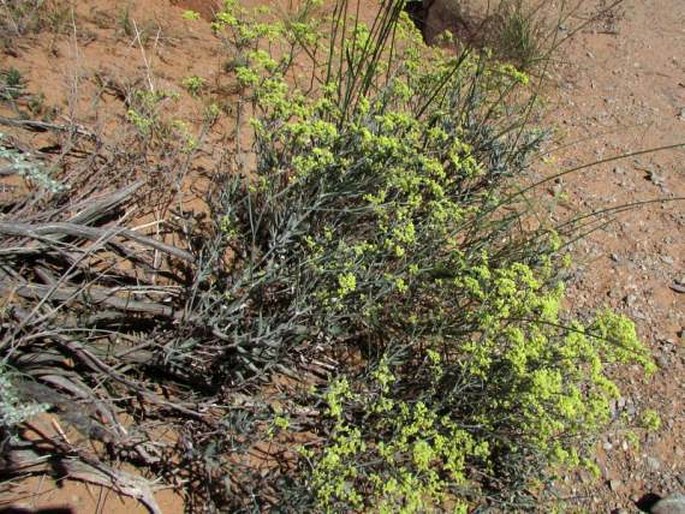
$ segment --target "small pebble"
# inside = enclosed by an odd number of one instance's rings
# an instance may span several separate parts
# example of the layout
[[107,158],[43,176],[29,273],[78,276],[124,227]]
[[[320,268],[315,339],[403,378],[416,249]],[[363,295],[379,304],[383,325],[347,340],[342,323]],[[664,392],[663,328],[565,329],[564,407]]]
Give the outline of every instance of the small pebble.
[[626,408],[626,412],[628,416],[634,416],[637,412],[637,410],[634,404],[632,403],[630,403]]
[[646,462],[647,466],[651,469],[655,471],[658,471],[661,467],[661,463],[658,458],[651,457],[647,457]]
[[656,364],[657,364],[659,368],[664,369],[668,367],[669,365],[669,361],[668,359],[665,355],[661,354],[656,357]]
[[637,301],[637,297],[632,294],[628,294],[630,295],[626,295],[623,299],[623,301],[628,307],[632,307],[635,303]]
[[685,514],[685,495],[681,494],[673,494],[661,499],[651,508],[650,512],[653,514]]
[[676,292],[677,293],[681,293],[679,294],[685,293],[685,285],[681,285],[675,282],[674,283],[670,285],[670,289]]

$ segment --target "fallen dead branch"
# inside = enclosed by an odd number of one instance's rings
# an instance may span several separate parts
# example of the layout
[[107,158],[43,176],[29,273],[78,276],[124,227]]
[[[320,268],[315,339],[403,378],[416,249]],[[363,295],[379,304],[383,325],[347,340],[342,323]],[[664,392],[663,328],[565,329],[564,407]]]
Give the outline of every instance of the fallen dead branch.
[[[136,475],[113,469],[103,464],[96,458],[79,455],[78,456],[64,457],[58,460],[63,476],[60,478],[80,481],[102,486],[111,489],[119,494],[134,498],[144,504],[151,514],[161,514],[162,512],[154,497],[154,491],[159,488],[150,481]],[[5,473],[24,473],[37,474],[53,472],[55,466],[53,455],[42,455],[32,448],[12,449],[5,458]]]
[[[66,203],[51,195],[37,196],[17,210],[5,213],[0,220],[0,292],[4,298],[0,331],[0,356],[11,368],[22,370],[22,378],[14,383],[24,400],[48,405],[59,424],[73,427],[89,439],[102,441],[117,460],[135,457],[136,461],[159,467],[166,458],[147,433],[143,421],[135,426],[134,434],[127,434],[119,419],[123,412],[151,419],[184,419],[215,431],[216,423],[209,409],[211,398],[185,394],[174,383],[192,375],[190,366],[173,366],[178,361],[202,362],[203,356],[186,355],[175,348],[183,341],[184,333],[175,334],[188,311],[185,282],[193,276],[196,256],[184,248],[131,229],[128,221],[146,183],[139,180],[115,191]],[[12,447],[3,467],[13,473],[44,472],[57,460],[66,477],[105,486],[137,499],[153,513],[159,512],[149,481],[111,468],[105,456],[86,455],[72,444],[75,438],[64,436],[48,458],[35,445]],[[182,233],[176,237],[185,242],[190,234]]]
[[0,223],[0,234],[11,236],[31,238],[53,243],[59,242],[59,238],[52,239],[44,237],[49,235],[70,236],[97,241],[103,239],[109,240],[115,237],[120,237],[132,240],[140,244],[189,262],[196,260],[193,255],[186,251],[161,242],[154,239],[137,233],[131,230],[119,227],[108,229],[96,228],[78,224],[62,222],[62,223],[37,224],[15,223]]
[[[108,289],[100,287],[72,287],[68,286],[57,288],[39,284],[29,284],[13,289],[14,293],[24,298],[37,300],[48,296],[55,300],[63,302],[80,302],[87,305],[100,305],[110,307],[122,311],[137,313],[147,313],[155,316],[178,317],[181,313],[175,313],[174,309],[166,305],[157,303],[135,300],[131,298],[132,293],[118,288]],[[127,297],[114,296],[123,292]],[[6,295],[10,291],[5,291]]]
[[41,121],[33,120],[8,118],[0,116],[0,124],[8,126],[21,128],[37,132],[45,132],[49,130],[61,132],[69,132],[85,136],[91,139],[96,139],[96,135],[82,127],[74,125],[64,125]]

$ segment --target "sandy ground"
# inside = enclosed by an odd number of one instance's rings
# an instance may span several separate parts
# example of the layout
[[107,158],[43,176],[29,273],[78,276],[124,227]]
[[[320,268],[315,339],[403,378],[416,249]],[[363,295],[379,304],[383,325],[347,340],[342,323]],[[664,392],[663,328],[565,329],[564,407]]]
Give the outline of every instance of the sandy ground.
[[[642,154],[592,166],[550,185],[545,194],[551,216],[561,221],[577,210],[589,211],[657,199],[670,200],[634,208],[574,246],[576,262],[569,284],[568,308],[582,316],[605,304],[631,316],[656,358],[660,369],[647,383],[638,379],[632,369],[617,372],[625,393],[616,405],[616,415],[626,414],[629,422],[613,426],[596,447],[601,474],[599,481],[584,473],[561,477],[556,486],[574,510],[597,512],[637,512],[634,502],[647,493],[664,494],[685,489],[685,351],[683,347],[685,324],[685,295],[679,285],[685,282],[685,204],[675,198],[685,198],[685,151],[681,149]],[[581,31],[562,49],[545,91],[547,114],[543,122],[551,125],[555,133],[544,157],[547,164],[538,166],[536,179],[553,172],[631,152],[685,142],[685,11],[681,0],[626,0],[616,15]],[[143,83],[152,76],[158,85],[184,93],[179,83],[191,74],[205,77],[214,100],[231,95],[219,72],[224,60],[206,22],[189,23],[180,17],[185,8],[193,8],[209,18],[207,2],[149,0],[132,2],[129,16],[156,41],[143,52],[135,38],[121,30],[121,7],[99,0],[79,4],[76,30],[65,29],[65,36],[22,41],[13,55],[5,55],[3,66],[16,66],[28,79],[30,90],[43,92],[46,104],[60,105],[62,115],[117,138],[117,125],[126,112],[110,88],[107,95],[96,87],[106,79],[110,84]],[[115,514],[147,512],[140,504],[99,487],[66,481],[58,485],[46,477],[37,477],[17,485],[13,497],[0,497],[0,509],[10,503],[29,509],[67,507],[76,513],[106,512]],[[645,408],[655,409],[663,419],[660,430],[649,432],[641,428],[634,413]],[[164,513],[183,512],[183,499],[165,490],[156,496]],[[199,107],[186,99],[172,108],[192,119]],[[50,135],[36,134],[30,144],[39,148],[51,144]],[[210,152],[201,156],[199,167],[220,157]],[[604,4],[596,0],[587,4],[587,14]],[[18,194],[9,183],[0,194]],[[207,147],[220,147],[221,140],[209,141]],[[634,427],[639,441],[626,435]],[[569,27],[582,18],[569,19]]]
[[[685,150],[681,148],[648,153],[593,166],[553,184],[549,193],[558,197],[557,216],[562,218],[568,207],[589,212],[604,208],[659,199],[666,201],[635,207],[575,247],[576,264],[567,299],[571,308],[580,314],[606,304],[636,320],[639,334],[652,350],[660,369],[645,385],[627,370],[619,374],[624,393],[617,406],[617,415],[652,408],[661,414],[662,427],[655,432],[639,431],[639,445],[629,440],[625,423],[606,434],[597,449],[602,479],[598,485],[585,476],[566,477],[578,505],[593,512],[608,512],[622,508],[637,513],[634,502],[647,493],[664,494],[685,489],[685,348],[685,296],[678,285],[685,279]],[[560,149],[547,155],[560,170],[619,155],[685,142],[685,13],[679,0],[625,1],[616,16],[577,35],[563,50],[565,63],[554,70],[555,88],[550,95],[549,119],[554,120]],[[640,426],[637,419],[627,426]]]

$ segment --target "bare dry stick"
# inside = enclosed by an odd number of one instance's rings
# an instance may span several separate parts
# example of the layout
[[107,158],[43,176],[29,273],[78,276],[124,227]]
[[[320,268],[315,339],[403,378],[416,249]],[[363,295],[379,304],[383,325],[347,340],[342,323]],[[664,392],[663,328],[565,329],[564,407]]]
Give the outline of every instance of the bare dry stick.
[[85,136],[89,139],[94,140],[97,136],[93,133],[81,127],[72,124],[68,125],[64,125],[34,120],[29,120],[9,118],[0,116],[0,124],[10,126],[21,128],[37,132],[45,132],[49,130],[61,132],[70,132]]
[[[84,287],[63,286],[58,288],[40,284],[28,284],[15,288],[13,292],[25,298],[32,299],[40,299],[49,295],[51,299],[64,302],[75,301],[88,305],[99,304],[109,306],[122,311],[151,314],[156,316],[179,317],[181,313],[175,313],[173,309],[166,305],[153,302],[149,302],[130,299],[130,294],[126,297],[115,296],[115,292],[122,291],[122,288],[110,289],[96,286]],[[5,289],[0,289],[5,294],[10,293]]]
[[107,239],[117,236],[124,237],[191,263],[195,261],[195,257],[186,251],[121,227],[109,229],[96,228],[67,222],[56,222],[41,224],[13,223],[0,223],[0,234],[38,239],[42,236],[51,235],[66,235],[90,240]]
[[[87,482],[109,488],[120,494],[134,498],[141,502],[153,514],[163,514],[154,497],[152,483],[144,478],[110,468],[96,459],[85,459],[80,456],[76,458],[70,457],[60,459],[59,463],[66,473],[66,478]],[[18,473],[25,471],[34,473],[51,472],[53,468],[49,462],[54,457],[42,455],[31,449],[10,450],[7,460],[11,463],[11,471]]]
[[108,194],[101,199],[93,201],[88,201],[89,205],[85,206],[80,212],[69,219],[69,223],[90,225],[103,216],[109,214],[116,208],[136,192],[143,185],[143,181],[137,181],[132,184],[120,190]]

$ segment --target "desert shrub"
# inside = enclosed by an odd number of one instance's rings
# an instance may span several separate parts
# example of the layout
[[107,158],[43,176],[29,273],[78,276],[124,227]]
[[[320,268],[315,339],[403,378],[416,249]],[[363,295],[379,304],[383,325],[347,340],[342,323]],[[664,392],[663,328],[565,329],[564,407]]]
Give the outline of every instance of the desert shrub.
[[522,0],[502,1],[498,9],[498,23],[492,43],[503,57],[525,68],[531,67],[536,61],[544,58],[550,43],[545,41],[546,29],[544,22],[537,15],[537,10],[533,7],[526,7]]
[[30,155],[22,154],[11,148],[6,147],[3,143],[4,135],[0,132],[0,160],[8,165],[8,171],[25,178],[29,184],[47,192],[58,193],[67,189],[66,185],[54,179],[51,175],[51,170],[47,170],[39,163],[32,159]]
[[13,67],[6,70],[0,70],[0,99],[3,101],[12,102],[24,94],[25,85],[25,81],[19,70]]
[[44,2],[43,0],[25,1],[21,0],[9,0],[3,2],[1,7],[3,14],[3,21],[0,26],[3,37],[17,36],[37,30],[41,27],[42,21],[42,9]]
[[36,33],[46,30],[57,32],[62,32],[69,19],[70,10],[68,2],[60,0],[3,0],[0,4],[0,42],[5,48],[9,49],[13,47],[15,38],[29,34]]
[[[26,389],[50,399],[50,409],[93,439],[100,439],[114,458],[127,458],[186,485],[189,510],[324,512],[418,512],[468,509],[493,503],[509,510],[525,507],[555,466],[581,464],[594,434],[608,421],[610,400],[619,393],[608,375],[614,365],[631,361],[653,368],[631,322],[608,311],[586,320],[569,319],[562,311],[563,239],[550,227],[532,228],[527,190],[516,189],[545,133],[528,124],[535,100],[527,75],[484,54],[427,48],[403,11],[403,2],[383,2],[376,18],[365,25],[354,5],[341,0],[326,12],[322,2],[304,2],[301,10],[284,18],[265,11],[251,13],[228,0],[212,25],[227,55],[225,70],[237,82],[237,128],[236,147],[208,200],[211,215],[176,230],[181,248],[124,227],[141,182],[89,202],[58,203],[78,191],[41,177],[31,159],[7,147],[0,157],[46,190],[40,212],[2,224],[7,288],[23,295],[7,307],[0,348],[7,365],[35,381]],[[147,91],[131,95],[128,116],[140,143],[129,148],[133,157],[189,141],[173,135],[160,107],[167,94]],[[178,436],[173,448],[154,438],[160,423],[174,427]],[[53,451],[71,459],[83,454],[61,441]],[[115,420],[125,412],[132,430],[118,429]],[[19,411],[7,424],[20,423],[29,412]],[[4,396],[5,405],[18,406],[14,397]]]
[[[592,435],[609,420],[609,401],[619,393],[606,371],[613,362],[639,362],[649,370],[653,366],[630,321],[607,312],[585,322],[565,318],[561,311],[563,285],[555,278],[561,265],[558,237],[549,229],[532,238],[516,226],[526,214],[507,180],[524,173],[542,135],[525,124],[531,96],[517,94],[528,83],[525,73],[467,52],[457,56],[422,46],[398,3],[386,3],[371,27],[348,17],[345,1],[332,13],[333,36],[310,38],[307,54],[328,51],[317,93],[308,95],[284,80],[284,67],[255,41],[246,45],[245,34],[275,34],[261,25],[245,25],[229,1],[215,28],[240,35],[245,60],[235,71],[252,106],[257,167],[246,176],[229,177],[219,196],[214,255],[232,254],[231,268],[211,281],[229,285],[199,299],[196,308],[234,342],[224,368],[227,376],[257,376],[283,368],[297,371],[298,361],[334,356],[341,364],[332,378],[306,401],[317,402],[327,414],[317,429],[325,441],[302,449],[302,472],[293,485],[319,511],[420,512],[448,507],[463,511],[488,497],[522,505],[534,479],[544,479],[552,464],[579,465]],[[272,31],[302,42],[283,24]],[[360,357],[347,362],[340,356],[352,353]]]
[[581,13],[588,3],[581,0],[574,2],[551,2],[547,0],[495,0],[491,1],[467,0],[436,0],[432,2],[407,2],[407,7],[429,43],[441,45],[450,43],[456,39],[460,44],[489,49],[493,57],[511,63],[535,76],[544,75],[548,64],[556,58],[556,50],[574,34],[591,24],[617,15],[622,0],[595,6],[593,10]]
[[41,413],[45,412],[49,406],[45,404],[35,403],[20,397],[20,395],[12,380],[12,373],[8,370],[3,362],[0,362],[0,449],[4,450],[7,443],[16,435],[15,431],[20,424]]
[[[550,2],[546,0],[501,0],[493,5],[492,17],[488,20],[483,43],[490,47],[498,57],[514,64],[518,67],[536,75],[543,71],[552,59],[556,59],[557,50],[578,31],[614,12],[623,1],[620,0],[609,5],[598,5],[595,11],[581,16],[579,12],[585,6],[585,2]],[[574,21],[580,18],[582,22]]]

